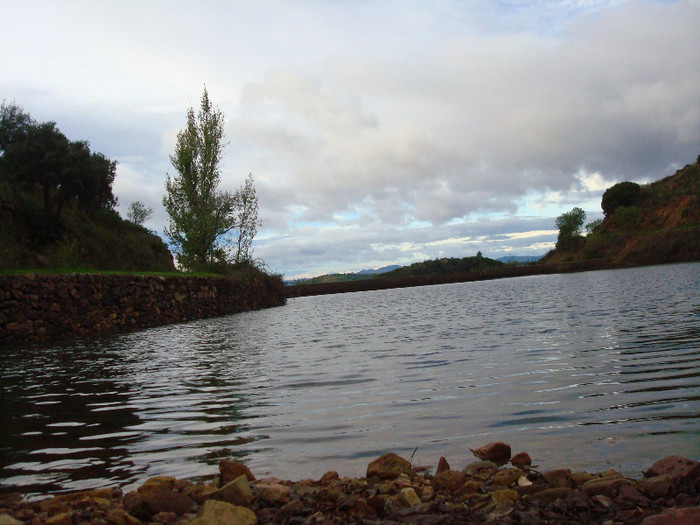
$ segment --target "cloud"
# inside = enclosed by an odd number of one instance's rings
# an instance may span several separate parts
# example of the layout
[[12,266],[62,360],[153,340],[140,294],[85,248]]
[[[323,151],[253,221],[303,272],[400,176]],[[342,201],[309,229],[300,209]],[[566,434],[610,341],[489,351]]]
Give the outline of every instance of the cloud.
[[94,149],[120,161],[115,189],[124,207],[137,197],[157,210],[149,226],[161,231],[166,219],[159,201],[177,130],[184,125],[186,107],[196,105],[204,83],[227,117],[228,145],[221,176],[224,189],[236,189],[250,171],[256,182],[264,226],[255,245],[258,253],[276,270],[289,274],[407,262],[427,257],[522,250],[530,254],[551,244],[556,235],[526,233],[551,231],[555,216],[575,205],[598,214],[601,192],[619,180],[652,181],[695,159],[700,138],[700,10],[696,1],[492,1],[426,3],[421,1],[359,2],[201,3],[125,2],[109,4],[86,2],[30,2],[15,5],[13,16],[0,20],[0,45],[16,51],[0,57],[0,98],[14,99],[39,120],[55,120],[71,138],[88,138]]

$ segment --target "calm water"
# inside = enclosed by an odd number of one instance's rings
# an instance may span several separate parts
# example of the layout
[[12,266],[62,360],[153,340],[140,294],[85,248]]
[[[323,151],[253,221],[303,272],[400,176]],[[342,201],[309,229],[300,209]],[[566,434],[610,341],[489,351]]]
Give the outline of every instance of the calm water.
[[39,491],[77,489],[118,484],[128,488],[153,475],[193,477],[214,475],[219,458],[242,458],[258,476],[268,474],[289,479],[316,478],[332,468],[344,475],[362,475],[369,460],[387,450],[414,457],[414,463],[435,465],[442,454],[458,469],[474,459],[467,449],[500,439],[530,454],[541,469],[563,467],[597,470],[613,467],[635,476],[657,458],[676,453],[700,460],[700,263],[549,276],[293,299],[284,307],[97,339],[50,345],[0,349],[0,478],[1,490]]

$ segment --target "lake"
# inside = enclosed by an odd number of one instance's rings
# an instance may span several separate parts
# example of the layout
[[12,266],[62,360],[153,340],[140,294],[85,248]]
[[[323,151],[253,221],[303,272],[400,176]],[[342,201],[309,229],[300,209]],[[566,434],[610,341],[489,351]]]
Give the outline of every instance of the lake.
[[396,452],[420,465],[435,465],[442,455],[457,469],[475,459],[468,450],[495,440],[508,442],[515,452],[527,451],[539,469],[568,468],[595,471],[614,468],[634,477],[661,457],[677,454],[700,460],[700,263],[576,273],[290,299],[283,307],[105,337],[0,348],[0,490],[30,494],[119,485],[126,490],[157,474],[191,478],[216,474],[220,458],[244,460],[258,477],[271,475],[286,479],[318,478],[329,469],[350,476],[364,475],[368,461],[385,452]]

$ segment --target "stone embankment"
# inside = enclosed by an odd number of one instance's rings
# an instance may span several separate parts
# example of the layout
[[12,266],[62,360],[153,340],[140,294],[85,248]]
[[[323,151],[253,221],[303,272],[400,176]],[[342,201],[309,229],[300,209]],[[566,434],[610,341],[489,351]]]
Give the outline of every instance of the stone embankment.
[[511,457],[510,447],[502,443],[492,443],[471,452],[482,459],[455,470],[441,457],[435,475],[430,474],[430,468],[413,466],[409,461],[389,452],[369,463],[365,478],[342,478],[335,472],[327,472],[320,480],[286,481],[273,478],[257,479],[243,463],[221,460],[218,475],[210,482],[190,482],[162,476],[150,479],[135,491],[124,494],[115,487],[57,496],[34,502],[25,501],[18,493],[0,496],[0,525],[51,524],[136,525],[148,523],[207,525],[304,524],[384,524],[405,523],[429,525],[501,523],[506,524],[605,524],[680,525],[700,523],[700,462],[680,457],[671,457],[655,462],[644,474],[642,479],[631,479],[611,470],[595,474],[564,469],[538,472],[525,452]]
[[240,278],[173,276],[168,277],[91,274],[70,274],[60,275],[25,274],[0,276],[0,344],[21,341],[123,331],[218,316],[285,304],[282,279],[262,275],[246,275]]

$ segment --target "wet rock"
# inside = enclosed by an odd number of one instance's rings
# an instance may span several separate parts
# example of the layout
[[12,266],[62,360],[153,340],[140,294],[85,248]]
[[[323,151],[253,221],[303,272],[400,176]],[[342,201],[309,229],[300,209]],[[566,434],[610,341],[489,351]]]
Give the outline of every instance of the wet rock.
[[246,476],[249,482],[257,481],[255,477],[247,466],[243,463],[224,459],[220,461],[219,466],[220,475],[221,475],[222,484],[227,484],[242,475]]
[[522,475],[522,471],[517,468],[506,468],[498,471],[491,477],[491,481],[493,485],[502,487],[507,488],[511,486],[518,481],[518,480]]
[[493,442],[478,448],[470,450],[475,456],[482,460],[492,461],[498,465],[502,465],[508,462],[511,457],[511,447],[503,442]]
[[677,456],[671,456],[655,462],[644,474],[647,477],[651,477],[664,475],[668,475],[674,483],[684,483],[688,481],[694,481],[700,477],[700,462]]
[[141,521],[128,513],[125,510],[117,508],[112,510],[107,516],[107,522],[116,525],[142,525]]
[[367,468],[366,478],[369,478],[375,476],[381,479],[392,479],[402,474],[410,474],[411,463],[408,461],[393,453],[387,453],[370,462]]
[[411,507],[419,505],[423,502],[421,500],[418,496],[413,488],[409,487],[405,487],[400,491],[399,495],[401,503],[407,507]]
[[574,485],[571,475],[571,471],[568,469],[559,469],[546,472],[542,475],[546,483],[554,487],[573,487]]
[[252,492],[246,475],[242,475],[228,483],[221,488],[209,494],[207,499],[212,499],[227,502],[234,505],[249,506],[253,498]]
[[445,471],[450,470],[450,466],[445,457],[440,457],[437,468],[436,473],[437,474],[439,474]]
[[462,470],[463,474],[468,477],[480,480],[488,480],[498,469],[498,465],[491,461],[480,461],[471,463]]
[[642,525],[697,525],[700,521],[700,507],[685,507],[687,508],[674,509],[676,508],[668,509],[657,515],[651,516],[646,518],[642,521]]
[[437,487],[453,492],[460,488],[465,483],[465,476],[462,472],[450,470],[446,470],[435,476],[434,480]]
[[523,468],[531,466],[532,462],[530,456],[525,452],[521,452],[514,455],[511,459],[511,463],[514,467],[519,468]]
[[255,525],[257,522],[257,517],[251,510],[247,508],[216,500],[208,500],[200,509],[195,520],[191,521],[189,525]]

